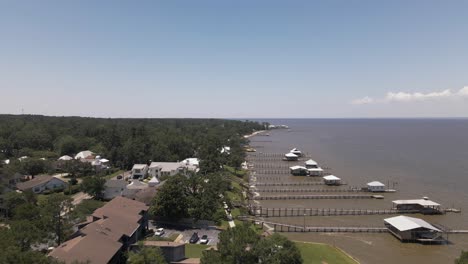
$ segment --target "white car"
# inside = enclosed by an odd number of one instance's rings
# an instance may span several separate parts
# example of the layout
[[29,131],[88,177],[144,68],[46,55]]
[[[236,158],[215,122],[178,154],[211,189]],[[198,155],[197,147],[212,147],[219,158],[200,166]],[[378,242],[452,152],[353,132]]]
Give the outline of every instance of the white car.
[[156,228],[155,235],[156,236],[162,236],[165,232],[163,228],[158,228],[157,230]]
[[207,235],[203,235],[200,240],[200,244],[206,244],[210,241],[209,240]]

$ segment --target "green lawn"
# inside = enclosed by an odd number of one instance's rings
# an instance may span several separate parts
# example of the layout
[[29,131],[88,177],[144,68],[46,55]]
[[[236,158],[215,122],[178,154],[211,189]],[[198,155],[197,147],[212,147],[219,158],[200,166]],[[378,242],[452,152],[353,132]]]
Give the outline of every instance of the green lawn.
[[201,258],[202,256],[202,252],[210,246],[201,244],[186,244],[185,251],[185,256],[188,258]]
[[357,264],[358,262],[354,260],[345,254],[341,251],[329,245],[324,244],[320,244],[301,242],[295,242],[301,252],[304,261],[303,264],[326,264],[324,263],[333,264]]
[[117,171],[108,175],[104,176],[105,179],[110,179],[124,173],[124,171],[122,170],[118,170],[120,171]]

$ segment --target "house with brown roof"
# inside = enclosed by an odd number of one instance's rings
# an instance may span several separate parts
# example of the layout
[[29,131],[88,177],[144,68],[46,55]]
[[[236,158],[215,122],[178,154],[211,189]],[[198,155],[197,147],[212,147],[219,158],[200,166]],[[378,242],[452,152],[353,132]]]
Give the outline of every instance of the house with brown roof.
[[34,177],[34,178],[30,180],[25,182],[17,183],[16,186],[18,190],[23,191],[31,190],[35,193],[41,193],[47,190],[65,189],[68,185],[69,184],[60,179],[50,175],[39,175]]
[[88,217],[87,222],[82,224],[79,230],[74,234],[73,238],[60,245],[48,255],[66,263],[71,263],[74,261],[80,261],[84,262],[88,261],[92,264],[111,263],[122,263],[123,259],[123,253],[130,245],[135,243],[143,237],[148,227],[148,207],[143,203],[119,196],[118,196],[102,207],[95,210],[93,214]]

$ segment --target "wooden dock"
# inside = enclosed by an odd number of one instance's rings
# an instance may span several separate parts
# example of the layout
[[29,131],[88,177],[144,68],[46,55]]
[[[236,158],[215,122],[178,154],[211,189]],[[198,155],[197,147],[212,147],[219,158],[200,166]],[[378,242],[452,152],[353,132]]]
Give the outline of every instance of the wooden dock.
[[387,228],[383,227],[333,227],[311,226],[306,226],[292,225],[274,222],[272,222],[246,217],[240,216],[239,220],[252,222],[258,225],[262,225],[262,227],[266,225],[272,228],[274,232],[304,232],[327,233],[385,233],[389,232]]
[[309,180],[311,181],[306,181],[288,182],[287,181],[281,182],[256,182],[256,183],[252,185],[259,186],[302,186],[321,185],[325,185],[323,181],[319,181]]
[[324,208],[265,208],[263,207],[251,206],[249,212],[252,216],[261,217],[292,217],[315,216],[327,216],[362,215],[381,215],[404,214],[408,214],[419,213],[419,210],[407,210],[385,209],[346,209]]
[[370,199],[377,198],[376,196],[372,195],[286,195],[282,196],[260,196],[252,197],[253,200],[290,200],[309,199]]
[[346,192],[356,193],[363,192],[369,193],[368,192],[361,189],[352,188],[344,189],[337,189],[329,188],[331,189],[326,188],[322,189],[310,188],[303,188],[299,189],[256,189],[256,192],[271,193],[281,193],[288,192],[286,193],[293,192]]

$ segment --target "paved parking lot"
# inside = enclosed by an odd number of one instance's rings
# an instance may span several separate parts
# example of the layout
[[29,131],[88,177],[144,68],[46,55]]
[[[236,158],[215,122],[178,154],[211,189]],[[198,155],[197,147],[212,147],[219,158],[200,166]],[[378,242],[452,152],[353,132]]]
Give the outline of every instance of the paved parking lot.
[[[218,236],[220,232],[220,231],[215,229],[209,228],[199,228],[193,229],[195,228],[176,227],[172,226],[159,225],[156,227],[151,221],[149,224],[149,228],[155,230],[160,227],[164,228],[165,232],[163,236],[161,237],[171,237],[172,234],[177,233],[183,235],[179,242],[188,243],[191,237],[194,232],[197,232],[200,239],[203,235],[207,235],[209,240],[207,245],[216,245],[218,242]],[[201,242],[199,241],[196,243],[198,244]]]

